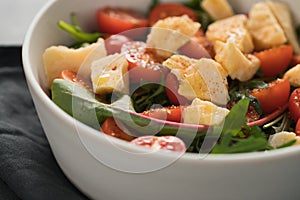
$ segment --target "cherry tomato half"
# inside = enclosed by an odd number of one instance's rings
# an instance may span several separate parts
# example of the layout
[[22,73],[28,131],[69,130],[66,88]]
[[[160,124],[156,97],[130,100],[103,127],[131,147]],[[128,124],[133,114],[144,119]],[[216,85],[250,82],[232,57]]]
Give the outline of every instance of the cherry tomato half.
[[193,10],[181,4],[175,3],[161,3],[153,8],[150,12],[149,17],[149,23],[151,26],[157,22],[158,20],[166,18],[172,16],[177,16],[188,15],[192,20],[196,21],[197,19],[197,17]]
[[298,136],[300,136],[300,119],[298,119],[295,129],[295,134]]
[[130,9],[106,7],[101,9],[97,12],[98,25],[101,32],[112,34],[117,34],[131,29],[145,27],[148,25],[148,20],[142,15],[135,11]]
[[59,78],[63,79],[76,83],[76,84],[81,86],[89,90],[92,90],[92,86],[91,82],[87,80],[81,76],[77,74],[77,73],[70,70],[62,70],[58,77]]
[[121,51],[124,53],[129,65],[128,64],[129,76],[130,80],[135,83],[138,83],[143,80],[155,83],[160,83],[163,77],[164,77],[169,73],[169,69],[155,61],[158,59],[150,52],[148,52],[146,47],[146,43],[139,41],[131,41],[133,42],[128,42],[123,45]]
[[108,117],[104,122],[101,127],[102,132],[113,137],[115,137],[126,141],[130,141],[134,139],[134,137],[130,135],[129,135],[123,131],[123,130],[119,128],[113,117]]
[[110,55],[115,53],[119,53],[121,52],[121,48],[124,43],[131,41],[131,39],[125,36],[120,34],[115,34],[117,35],[112,35],[105,39],[105,47],[107,51],[107,54]]
[[283,72],[287,69],[292,60],[293,54],[293,50],[292,46],[288,45],[282,45],[284,46],[277,47],[259,52],[253,54],[260,60],[260,66],[264,77],[270,77],[278,75]]
[[300,88],[298,88],[296,89],[292,92],[290,96],[289,101],[288,108],[289,106],[290,115],[294,121],[295,119],[296,123],[300,118]]
[[269,83],[269,87],[262,89],[255,89],[251,91],[251,95],[255,97],[259,102],[261,105],[263,114],[267,114],[270,113],[275,110],[279,107],[284,105],[288,102],[290,91],[290,84],[288,80],[286,79],[277,79]]
[[186,151],[186,147],[184,142],[180,139],[178,137],[172,136],[159,136],[161,137],[153,136],[141,136],[131,141],[131,143],[142,146],[151,148],[155,150],[166,150],[178,152],[184,152]]
[[183,96],[178,93],[179,86],[179,82],[175,74],[171,73],[169,73],[166,78],[165,85],[166,93],[168,98],[172,104],[176,106],[181,105],[185,105],[190,103],[190,100],[187,99]]
[[154,118],[164,120],[176,122],[181,122],[182,120],[182,111],[183,107],[181,106],[170,106],[172,107],[167,107],[154,109],[148,110],[143,112],[142,115],[148,116]]

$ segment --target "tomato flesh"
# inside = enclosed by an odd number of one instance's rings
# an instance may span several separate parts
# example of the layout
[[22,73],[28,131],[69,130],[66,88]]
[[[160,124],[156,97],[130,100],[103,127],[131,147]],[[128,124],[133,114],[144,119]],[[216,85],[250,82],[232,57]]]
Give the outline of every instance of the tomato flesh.
[[175,3],[161,3],[153,8],[150,12],[149,17],[149,23],[151,26],[155,24],[158,20],[173,16],[180,16],[185,15],[189,16],[192,20],[196,21],[197,19],[197,17],[193,10],[181,4]]
[[290,115],[294,121],[295,119],[296,123],[300,118],[300,88],[298,88],[296,89],[292,92],[290,96],[289,101],[288,108],[289,106]]
[[160,83],[163,79],[169,72],[168,68],[162,65],[157,62],[157,58],[149,52],[148,52],[146,47],[146,43],[138,41],[131,41],[133,42],[128,42],[123,45],[121,51],[126,54],[125,55],[126,58],[128,62],[129,77],[132,82],[134,83],[138,83],[142,81],[146,81],[154,83]]
[[161,137],[153,136],[141,136],[131,141],[131,143],[142,146],[152,148],[150,149],[159,150],[165,150],[178,152],[182,152],[182,153],[186,151],[186,147],[184,142],[180,139],[178,137],[172,136],[159,136]]
[[282,45],[284,46],[277,47],[263,51],[255,53],[254,54],[260,61],[260,67],[262,71],[264,77],[270,77],[279,75],[287,69],[292,60],[293,54],[293,50],[292,46],[288,45]]
[[148,110],[143,112],[142,115],[148,116],[154,118],[164,120],[176,122],[181,122],[182,120],[182,111],[183,107],[181,106],[170,106],[172,107],[167,107],[154,109]]
[[148,20],[143,16],[134,10],[122,8],[113,7],[115,8],[109,7],[105,7],[105,8],[98,10],[97,14],[98,24],[100,31],[106,33],[112,34],[116,34],[129,30],[136,28],[146,27],[148,24]]
[[92,86],[91,82],[87,80],[81,76],[77,74],[77,73],[70,70],[62,70],[58,77],[59,78],[63,79],[76,83],[76,84],[85,88],[89,90],[92,90]]
[[130,141],[134,139],[134,137],[126,133],[121,129],[118,126],[113,117],[108,117],[101,126],[101,128],[102,132],[113,137],[115,137],[126,141]]
[[270,113],[280,107],[285,105],[288,101],[290,92],[290,84],[288,80],[286,79],[276,79],[276,80],[269,83],[269,87],[262,89],[255,89],[251,91],[251,95],[255,97],[259,102],[261,105],[263,114],[267,114]]

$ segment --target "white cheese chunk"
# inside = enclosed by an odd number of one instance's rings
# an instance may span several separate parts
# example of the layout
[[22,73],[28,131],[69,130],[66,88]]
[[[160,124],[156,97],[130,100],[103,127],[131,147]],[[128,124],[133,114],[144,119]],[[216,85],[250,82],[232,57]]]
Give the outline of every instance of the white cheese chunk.
[[91,78],[93,86],[93,89],[94,93],[99,94],[106,94],[114,92],[127,93],[128,93],[129,89],[129,80],[127,72],[128,70],[128,63],[124,55],[120,54],[113,54],[115,55],[110,55],[93,62],[92,64],[91,71]]
[[298,136],[293,132],[281,131],[283,132],[275,133],[275,134],[270,136],[269,141],[269,145],[275,148],[279,147],[293,140],[297,140],[296,141],[293,145],[300,145],[300,137]]
[[229,112],[229,110],[225,108],[216,106],[216,105],[208,101],[204,101],[197,98],[195,99],[194,99],[191,105],[184,108],[183,113],[183,121],[184,123],[193,124],[205,125],[209,126],[213,125],[217,125],[221,123]]
[[155,51],[157,55],[163,58],[167,58],[171,56],[176,50],[190,40],[200,28],[200,24],[197,22],[195,22],[186,15],[178,17],[169,17],[158,21],[152,26],[150,34],[147,37],[147,47],[151,48]]
[[204,0],[201,2],[201,6],[213,19],[218,20],[233,16],[234,13],[231,6],[230,5],[227,0]]
[[179,86],[178,93],[186,98],[190,100],[197,98],[210,101],[220,105],[225,105],[229,99],[228,91],[227,74],[226,72],[220,64],[211,59],[205,58],[198,60],[189,58],[185,56],[179,55],[174,55],[166,60],[163,64],[171,69],[171,73],[175,74],[179,82]]
[[250,53],[254,50],[254,46],[251,35],[250,34],[247,28],[247,18],[245,15],[239,14],[241,15],[235,15],[231,17],[221,20],[219,20],[209,25],[208,29],[206,33],[207,38],[214,43],[218,41],[220,41],[225,42],[230,41],[236,44],[236,45],[242,52],[246,53]]
[[254,56],[250,54],[246,55],[241,52],[234,43],[230,42],[225,43],[218,41],[215,45],[216,56],[215,57],[216,61],[220,63],[225,69],[230,77],[233,79],[237,79],[241,81],[245,81],[249,80],[254,76],[258,69],[259,69],[260,63],[259,59]]
[[[97,42],[92,44],[88,46],[77,49],[72,49],[65,46],[52,46],[46,49],[43,55],[43,59],[44,67],[48,82],[48,87],[51,87],[53,80],[58,77],[62,70],[69,70],[73,71],[77,73],[84,62],[87,56],[97,48],[98,50],[98,57],[102,57],[106,55],[106,51],[104,45],[104,40],[100,38]],[[88,67],[86,71],[82,69],[80,74],[85,76],[90,74],[90,70]]]
[[258,51],[263,50],[277,46],[278,46],[287,42],[287,39],[283,30],[270,8],[266,2],[259,2],[254,5],[251,9],[249,13],[248,28],[253,38],[253,41],[255,45],[255,49]]
[[289,6],[286,4],[281,2],[267,1],[267,4],[271,10],[274,15],[281,26],[286,36],[288,41],[293,47],[293,49],[296,54],[300,54],[300,49],[297,37],[294,26],[290,10]]
[[286,72],[285,71],[284,78],[288,80],[293,87],[300,87],[300,64],[297,65],[291,68]]

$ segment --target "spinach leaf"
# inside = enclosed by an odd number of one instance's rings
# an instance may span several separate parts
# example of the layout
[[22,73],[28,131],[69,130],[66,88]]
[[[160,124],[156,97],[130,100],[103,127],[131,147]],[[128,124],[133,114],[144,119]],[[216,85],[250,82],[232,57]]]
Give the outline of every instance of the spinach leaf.
[[182,134],[182,139],[190,140],[197,134],[204,135],[206,130],[198,130],[194,128],[186,127],[181,127],[177,125],[171,125],[158,121],[154,121],[144,117],[135,112],[131,104],[131,99],[129,96],[125,95],[111,104],[104,103],[99,99],[97,99],[93,93],[74,83],[63,79],[54,79],[51,89],[52,93],[52,101],[67,113],[76,119],[98,130],[99,130],[100,126],[107,117],[113,117],[127,126],[135,133],[132,134],[143,135],[155,134],[160,135],[177,135],[179,130]]

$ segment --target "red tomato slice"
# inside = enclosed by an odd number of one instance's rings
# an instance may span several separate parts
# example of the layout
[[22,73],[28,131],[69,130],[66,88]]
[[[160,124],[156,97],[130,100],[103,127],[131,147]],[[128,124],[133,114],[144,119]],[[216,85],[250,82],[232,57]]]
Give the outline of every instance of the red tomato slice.
[[178,93],[179,86],[179,82],[177,78],[173,73],[169,73],[166,78],[165,87],[166,89],[166,93],[171,103],[176,106],[181,105],[185,105],[190,103],[190,100],[187,99],[183,96]]
[[263,113],[266,114],[270,113],[280,107],[285,105],[288,101],[289,96],[290,92],[290,84],[288,80],[286,79],[277,79],[277,80],[270,82],[268,88],[260,89],[255,89],[251,91],[251,95],[253,95],[258,100],[261,105]]
[[142,146],[151,148],[157,150],[166,150],[178,152],[182,152],[182,153],[186,151],[186,147],[184,142],[180,139],[178,137],[172,136],[163,136],[159,137],[153,136],[141,136],[131,141],[131,143]]
[[90,82],[79,75],[77,73],[70,70],[62,70],[58,77],[59,78],[67,80],[75,83],[89,90],[92,90],[92,84]]
[[106,33],[113,34],[117,34],[131,29],[145,27],[148,25],[148,20],[143,16],[137,12],[131,9],[106,7],[105,8],[98,10],[97,14],[98,24],[100,31]]
[[155,58],[155,56],[149,52],[147,52],[146,43],[138,41],[131,41],[133,42],[128,42],[123,45],[121,51],[124,53],[129,64],[128,67],[130,80],[135,83],[138,83],[143,80],[155,83],[159,83],[169,72],[168,68],[156,62],[157,58]]
[[161,3],[153,8],[150,12],[149,17],[149,22],[150,26],[151,26],[157,22],[158,20],[166,18],[172,16],[177,16],[188,15],[192,20],[197,21],[197,17],[193,10],[181,4],[173,3]]
[[300,88],[295,89],[293,92],[292,92],[290,96],[289,101],[288,108],[289,106],[290,116],[293,117],[291,118],[297,122],[298,120],[299,122],[300,116]]
[[295,134],[298,136],[300,136],[300,119],[298,119],[295,129]]
[[286,70],[291,62],[293,55],[293,50],[292,46],[288,45],[282,45],[284,46],[277,47],[263,51],[254,54],[260,61],[261,62],[260,66],[264,77],[270,77],[278,75]]
[[181,106],[170,106],[172,107],[167,107],[155,109],[148,110],[143,112],[142,115],[148,116],[154,118],[164,120],[177,122],[181,122],[182,120],[182,111],[183,107]]
[[108,117],[104,122],[101,127],[102,132],[113,137],[115,137],[123,140],[130,141],[134,139],[134,137],[130,135],[129,135],[119,128],[113,117]]

